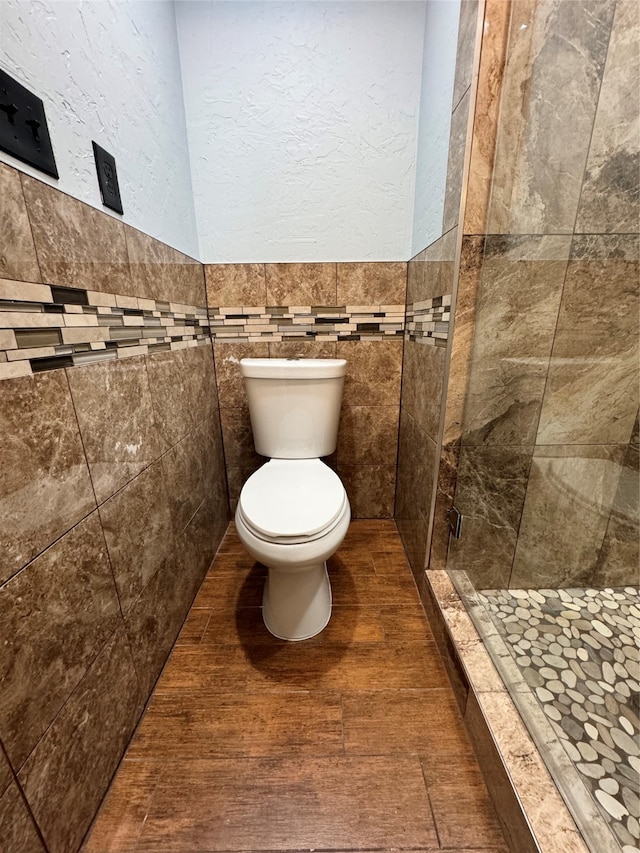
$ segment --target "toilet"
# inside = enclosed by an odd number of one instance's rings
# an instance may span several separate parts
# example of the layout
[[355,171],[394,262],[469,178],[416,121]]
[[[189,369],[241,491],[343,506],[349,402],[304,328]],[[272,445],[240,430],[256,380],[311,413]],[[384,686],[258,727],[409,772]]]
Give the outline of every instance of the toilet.
[[251,556],[269,569],[263,593],[263,618],[268,631],[278,638],[293,641],[309,639],[322,631],[330,620],[332,599],[326,561],[338,549],[346,534],[351,515],[349,502],[340,477],[320,459],[335,451],[346,363],[343,359],[275,359],[247,358],[240,361],[240,369],[244,380],[256,452],[270,459],[245,482],[239,498],[235,518],[239,538]]

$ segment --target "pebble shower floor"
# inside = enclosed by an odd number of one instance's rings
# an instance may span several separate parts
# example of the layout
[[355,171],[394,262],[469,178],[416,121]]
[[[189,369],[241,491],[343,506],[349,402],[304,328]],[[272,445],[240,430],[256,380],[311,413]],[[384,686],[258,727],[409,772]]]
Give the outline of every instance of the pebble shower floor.
[[479,597],[491,615],[525,680],[537,698],[546,716],[616,836],[623,853],[636,853],[640,836],[640,602],[638,589],[627,587],[623,589],[485,590]]

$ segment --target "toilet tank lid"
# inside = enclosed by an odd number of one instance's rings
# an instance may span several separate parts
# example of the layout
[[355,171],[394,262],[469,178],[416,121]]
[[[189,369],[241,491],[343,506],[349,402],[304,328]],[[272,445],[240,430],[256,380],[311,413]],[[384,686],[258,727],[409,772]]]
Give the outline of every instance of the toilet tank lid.
[[240,362],[241,373],[244,377],[274,379],[292,378],[303,379],[327,379],[345,376],[347,363],[345,359],[279,358],[243,358]]

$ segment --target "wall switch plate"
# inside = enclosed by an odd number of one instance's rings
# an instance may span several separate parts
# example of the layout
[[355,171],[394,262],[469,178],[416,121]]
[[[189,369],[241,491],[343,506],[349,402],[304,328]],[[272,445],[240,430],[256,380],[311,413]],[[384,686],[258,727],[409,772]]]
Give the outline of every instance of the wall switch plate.
[[7,74],[0,69],[0,148],[20,160],[53,177],[59,178],[46,119],[43,101]]
[[114,157],[93,141],[93,147],[99,184],[103,205],[121,214],[123,210],[118,183],[116,166]]

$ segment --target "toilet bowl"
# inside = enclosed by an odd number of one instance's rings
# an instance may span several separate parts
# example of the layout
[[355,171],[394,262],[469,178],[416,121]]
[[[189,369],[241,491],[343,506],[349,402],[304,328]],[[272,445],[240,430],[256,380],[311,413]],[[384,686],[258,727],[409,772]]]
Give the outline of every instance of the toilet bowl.
[[277,638],[293,641],[309,639],[325,628],[331,616],[332,597],[326,562],[342,543],[350,522],[350,506],[344,487],[337,474],[323,462],[320,456],[329,455],[335,449],[343,381],[346,365],[344,360],[294,359],[243,359],[240,364],[247,394],[256,450],[270,459],[245,482],[239,498],[235,518],[239,538],[251,556],[269,568],[263,594],[263,620],[268,630]]
[[343,486],[337,475],[319,459],[301,460],[272,459],[253,474],[245,484],[238,503],[235,519],[239,537],[252,557],[268,567],[269,571],[263,594],[263,619],[268,630],[277,638],[289,640],[304,640],[316,635],[326,627],[331,615],[332,595],[325,562],[337,549],[343,540],[350,522],[350,506]]

